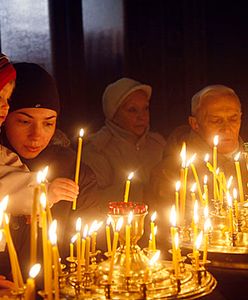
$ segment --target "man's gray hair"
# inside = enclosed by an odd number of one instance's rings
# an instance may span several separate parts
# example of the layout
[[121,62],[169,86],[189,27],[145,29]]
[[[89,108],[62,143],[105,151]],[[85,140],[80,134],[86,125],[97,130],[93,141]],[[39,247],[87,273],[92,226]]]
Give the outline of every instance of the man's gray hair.
[[226,86],[222,85],[210,85],[206,87],[197,92],[192,98],[191,103],[191,115],[195,117],[204,99],[208,96],[234,96],[239,102],[240,103],[239,97],[237,95],[234,90]]

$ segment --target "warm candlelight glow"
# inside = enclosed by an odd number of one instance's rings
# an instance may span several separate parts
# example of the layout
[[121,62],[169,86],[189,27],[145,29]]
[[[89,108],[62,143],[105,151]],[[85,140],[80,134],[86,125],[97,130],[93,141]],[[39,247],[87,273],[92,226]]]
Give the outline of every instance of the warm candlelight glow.
[[84,129],[82,127],[79,132],[79,136],[82,138],[84,135]]
[[135,172],[131,172],[128,177],[126,181],[125,189],[124,194],[124,202],[128,202],[130,188],[131,182],[132,177],[133,179],[134,173]]
[[181,182],[179,181],[177,181],[175,185],[176,192],[178,192],[181,186]]
[[195,225],[196,223],[197,225],[199,221],[198,210],[198,202],[199,201],[195,200],[194,207],[194,216],[193,217]]
[[117,222],[115,231],[119,232],[120,231],[123,224],[123,217],[120,217]]
[[77,239],[77,234],[73,235],[73,237],[71,239],[71,243],[74,244],[74,243]]
[[208,176],[206,175],[204,175],[204,180],[203,178],[204,184],[205,185],[207,185],[208,180]]
[[57,236],[56,232],[57,228],[57,220],[53,220],[53,221],[50,226],[49,229],[49,239],[52,245],[55,245],[57,242]]
[[209,231],[211,227],[211,223],[210,218],[207,218],[204,224],[204,232],[208,232]]
[[0,208],[4,213],[6,211],[8,204],[9,199],[9,195],[7,195],[1,200],[0,204]]
[[131,180],[133,178],[134,174],[134,172],[131,172],[128,177],[128,180]]
[[156,211],[152,214],[151,218],[151,222],[154,222],[157,216],[157,212]]
[[232,207],[232,198],[229,192],[227,194],[227,202],[229,207]]
[[[47,165],[41,172],[41,179],[40,177],[41,181],[41,182],[45,182],[46,180],[46,179],[48,172],[49,167]],[[38,174],[36,175],[38,176]],[[36,178],[38,179],[38,177]]]
[[209,162],[209,154],[207,153],[204,158],[204,160],[206,163]]
[[78,232],[82,231],[81,230],[82,221],[80,217],[79,217],[76,222],[76,231]]
[[38,171],[36,178],[37,183],[40,184],[42,182],[43,176],[43,172],[42,171]]
[[128,224],[130,225],[133,219],[133,211],[131,211],[128,216]]
[[182,146],[182,148],[180,154],[181,159],[182,163],[181,165],[183,169],[184,168],[186,167],[186,143],[184,142]]
[[191,193],[195,193],[196,187],[196,182],[194,182],[191,187],[191,191],[190,189]]
[[233,178],[233,176],[230,176],[227,182],[227,189],[229,190],[232,184]]
[[205,206],[204,209],[204,216],[205,220],[208,219],[209,211],[208,206]]
[[239,161],[241,152],[238,152],[234,157],[235,162],[236,161]]
[[217,135],[215,135],[213,141],[214,146],[217,146],[219,141],[219,136]]
[[46,195],[43,191],[40,196],[40,203],[43,209],[47,208],[46,207]]
[[233,196],[234,200],[237,199],[237,194],[238,196],[237,189],[235,188],[233,188]]
[[151,258],[149,261],[149,265],[152,266],[157,262],[160,256],[160,250],[156,251],[156,252]]

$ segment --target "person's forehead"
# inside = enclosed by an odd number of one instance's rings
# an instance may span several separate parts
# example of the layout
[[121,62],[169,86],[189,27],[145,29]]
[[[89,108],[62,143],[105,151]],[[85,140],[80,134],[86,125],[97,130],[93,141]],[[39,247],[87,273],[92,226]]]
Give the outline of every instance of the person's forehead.
[[129,105],[143,103],[149,103],[148,95],[142,90],[139,90],[132,92],[125,100],[123,104],[124,105]]
[[44,108],[23,108],[15,111],[15,115],[24,116],[29,117],[36,120],[50,119],[52,118],[56,119],[57,115],[56,111],[50,109]]
[[227,96],[209,97],[208,96],[202,104],[201,107],[202,112],[209,113],[213,113],[211,114],[217,113],[234,112],[240,112],[240,104],[238,100],[234,96],[228,95]]

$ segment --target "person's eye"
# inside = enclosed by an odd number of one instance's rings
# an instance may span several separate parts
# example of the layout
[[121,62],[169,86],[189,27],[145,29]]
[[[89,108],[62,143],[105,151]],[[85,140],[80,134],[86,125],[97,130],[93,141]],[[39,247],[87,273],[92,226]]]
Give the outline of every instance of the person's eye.
[[18,123],[25,125],[27,125],[31,123],[29,120],[21,119],[16,120],[18,121]]
[[128,107],[128,112],[133,113],[137,112],[137,111],[134,107],[130,107],[129,109]]
[[47,127],[53,127],[54,126],[54,122],[46,122],[43,124]]

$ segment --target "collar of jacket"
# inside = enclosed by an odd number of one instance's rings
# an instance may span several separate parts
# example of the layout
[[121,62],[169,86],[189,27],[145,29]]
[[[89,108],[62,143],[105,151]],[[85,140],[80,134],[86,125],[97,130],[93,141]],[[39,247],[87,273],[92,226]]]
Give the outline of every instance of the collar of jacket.
[[138,137],[134,134],[116,125],[116,124],[109,120],[106,120],[105,123],[106,126],[111,132],[115,137],[121,138],[133,144],[137,147],[138,147],[145,143],[145,140],[149,129],[148,127],[144,134],[140,137]]

